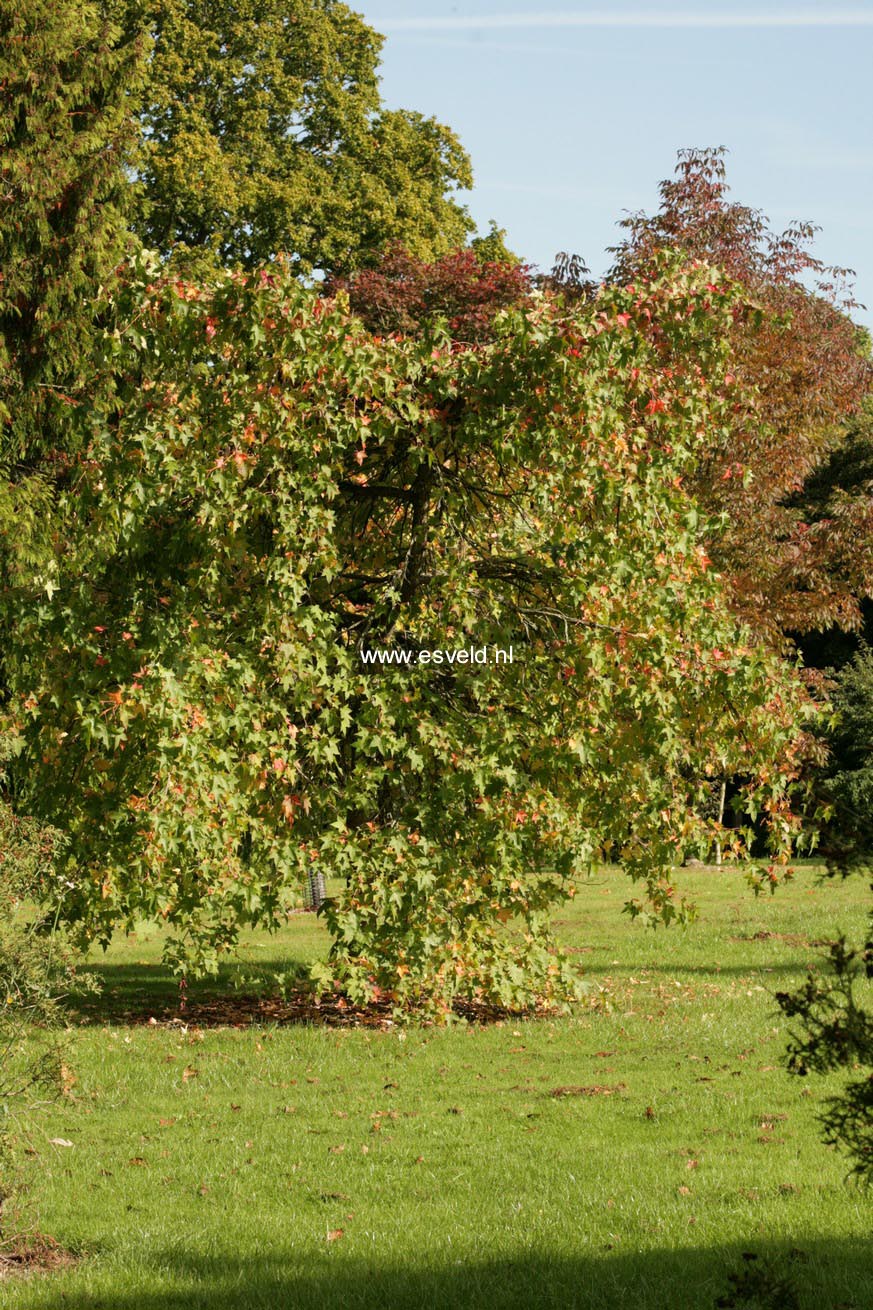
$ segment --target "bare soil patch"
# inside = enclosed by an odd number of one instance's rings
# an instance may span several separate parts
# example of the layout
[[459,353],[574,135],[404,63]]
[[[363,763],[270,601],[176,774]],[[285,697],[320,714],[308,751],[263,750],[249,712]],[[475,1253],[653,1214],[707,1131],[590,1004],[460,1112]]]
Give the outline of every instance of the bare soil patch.
[[35,1273],[53,1272],[68,1268],[76,1263],[76,1257],[62,1247],[52,1238],[45,1235],[31,1233],[11,1240],[0,1247],[0,1280],[12,1277],[25,1277]]

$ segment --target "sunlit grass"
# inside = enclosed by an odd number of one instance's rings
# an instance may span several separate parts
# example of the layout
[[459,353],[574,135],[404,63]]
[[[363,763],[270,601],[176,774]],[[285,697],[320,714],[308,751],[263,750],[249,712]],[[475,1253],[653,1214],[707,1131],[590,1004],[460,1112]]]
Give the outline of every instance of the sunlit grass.
[[[561,917],[559,930],[592,982],[592,1006],[566,1019],[445,1030],[353,1031],[305,1027],[219,1029],[108,1023],[89,1013],[70,1035],[71,1093],[42,1118],[29,1178],[40,1227],[84,1256],[75,1270],[0,1286],[0,1305],[159,1310],[267,1307],[631,1307],[635,1310],[712,1307],[749,1251],[792,1279],[803,1310],[873,1306],[870,1199],[844,1183],[846,1160],[820,1144],[815,1118],[818,1097],[839,1083],[790,1079],[783,1070],[786,1027],[771,993],[795,984],[838,928],[861,931],[865,885],[817,885],[809,870],[771,900],[754,900],[738,872],[686,872],[685,881],[701,903],[702,920],[687,932],[646,931],[619,913],[627,890],[616,873],[600,874]],[[134,941],[118,942],[104,960],[105,1013],[119,1012],[150,995],[173,999],[178,986],[155,970],[160,941],[146,928]],[[258,973],[312,956],[324,947],[320,924],[301,915],[280,936],[249,939],[240,973]]]

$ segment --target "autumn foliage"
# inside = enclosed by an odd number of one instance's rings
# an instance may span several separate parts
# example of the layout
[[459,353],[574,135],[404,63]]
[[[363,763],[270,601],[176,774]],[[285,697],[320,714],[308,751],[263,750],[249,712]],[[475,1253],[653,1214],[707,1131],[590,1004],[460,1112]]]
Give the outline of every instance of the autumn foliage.
[[[551,1002],[573,993],[572,975],[549,936],[549,912],[597,860],[620,860],[641,889],[630,910],[668,920],[692,913],[673,885],[673,866],[711,844],[707,780],[726,773],[742,776],[747,814],[760,818],[772,849],[759,880],[775,885],[797,829],[789,801],[806,702],[793,673],[731,616],[703,544],[717,534],[686,490],[705,433],[722,428],[731,414],[731,327],[742,302],[720,273],[665,264],[645,286],[611,288],[570,310],[550,297],[530,298],[492,318],[486,342],[460,350],[443,323],[413,334],[374,335],[351,311],[344,293],[330,300],[304,289],[280,266],[204,288],[158,276],[155,267],[131,276],[107,363],[119,383],[114,401],[93,412],[54,588],[18,597],[19,650],[8,659],[22,784],[34,811],[65,830],[69,857],[56,873],[55,901],[93,939],[147,915],[172,927],[174,959],[209,968],[246,923],[277,923],[315,866],[342,880],[326,909],[333,954],[317,976],[359,1000],[379,995],[445,1010],[458,998],[513,1006]],[[512,646],[514,663],[434,667],[416,661],[421,649]],[[409,652],[409,666],[365,667],[360,651],[377,646]],[[742,855],[750,834],[736,828],[731,847]]]
[[854,306],[848,286],[849,270],[826,267],[811,251],[814,226],[799,222],[780,234],[772,232],[762,212],[731,201],[725,178],[723,151],[681,151],[675,178],[661,183],[661,207],[655,215],[635,214],[623,221],[626,236],[616,249],[610,279],[620,285],[646,275],[664,248],[716,265],[743,288],[745,304],[736,310],[733,334],[736,364],[724,390],[728,406],[724,427],[710,433],[691,483],[708,513],[727,515],[728,527],[712,541],[713,559],[729,580],[733,604],[740,614],[770,638],[836,626],[854,628],[860,623],[859,601],[873,590],[873,498],[864,492],[832,500],[828,513],[809,521],[801,500],[804,485],[838,449],[871,384],[871,366],[864,339],[849,315]]
[[378,264],[347,277],[328,279],[325,290],[329,295],[345,290],[352,310],[375,334],[408,333],[420,331],[442,319],[456,344],[480,343],[490,336],[493,319],[499,310],[523,303],[531,292],[530,274],[526,266],[513,261],[481,260],[472,248],[456,250],[432,262],[415,259],[400,245],[387,252]]

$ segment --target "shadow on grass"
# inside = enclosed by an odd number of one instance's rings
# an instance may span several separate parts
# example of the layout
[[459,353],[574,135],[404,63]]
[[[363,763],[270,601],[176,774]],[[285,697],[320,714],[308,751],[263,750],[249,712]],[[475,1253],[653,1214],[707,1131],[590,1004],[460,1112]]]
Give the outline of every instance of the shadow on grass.
[[100,991],[69,998],[66,1008],[72,1020],[81,1024],[144,1023],[153,1018],[161,1022],[176,1020],[195,1023],[200,1012],[208,1023],[208,1014],[213,1011],[218,1022],[222,1006],[226,1012],[226,1022],[253,1022],[258,1006],[270,1004],[278,998],[276,979],[279,975],[304,977],[305,963],[284,958],[273,960],[258,960],[256,965],[244,962],[222,968],[218,975],[201,979],[182,980],[160,965],[93,961],[88,967],[99,983]]
[[[71,1022],[86,1025],[186,1024],[195,1027],[247,1027],[260,1024],[301,1025],[383,1029],[395,1025],[392,1001],[385,999],[358,1006],[338,993],[319,994],[306,982],[307,966],[284,958],[278,961],[263,960],[244,966],[242,987],[234,985],[238,975],[232,965],[216,977],[182,983],[161,965],[105,963],[90,966],[102,990],[68,1000],[67,1010]],[[459,999],[454,1006],[457,1015],[474,1023],[491,1023],[498,1019],[534,1018],[533,1013],[510,1010],[490,1004]],[[281,975],[286,981],[280,993],[276,981]]]
[[873,1302],[873,1259],[869,1245],[858,1241],[800,1243],[800,1248],[771,1244],[632,1253],[596,1252],[575,1259],[532,1252],[479,1262],[459,1258],[455,1264],[435,1264],[430,1268],[384,1267],[375,1248],[371,1260],[343,1255],[340,1237],[319,1255],[269,1255],[249,1260],[220,1259],[175,1251],[155,1254],[154,1267],[162,1273],[141,1287],[109,1294],[77,1292],[73,1281],[66,1284],[61,1304],[69,1310],[280,1310],[451,1310],[569,1310],[711,1310],[719,1305],[754,1310],[869,1310]]
[[[161,964],[96,962],[88,966],[100,984],[100,991],[70,998],[66,1007],[72,1021],[81,1025],[164,1023],[177,1021],[199,1026],[246,1026],[256,1023],[298,1023],[383,1024],[390,1013],[390,1006],[372,1007],[367,1011],[354,1011],[338,1001],[318,1003],[305,987],[306,962],[285,957],[226,965],[216,977],[182,981]],[[749,978],[763,974],[774,981],[781,976],[795,978],[805,975],[808,959],[769,963],[758,961],[726,966],[678,964],[666,967],[655,963],[619,964],[586,956],[583,965],[585,976],[596,982],[639,975],[655,986],[660,978],[669,980],[724,977]],[[503,1015],[484,1011],[480,1014],[471,1010],[468,1017],[486,1020]],[[276,978],[283,977],[291,984],[280,996]]]
[[762,974],[780,975],[798,979],[803,979],[810,965],[819,963],[826,957],[822,956],[814,959],[806,958],[772,963],[762,960],[750,961],[740,965],[721,965],[714,963],[707,965],[664,965],[639,962],[634,965],[613,965],[605,962],[586,964],[585,973],[595,981],[610,977],[614,979],[630,975],[654,983],[660,978],[668,980],[678,979],[686,975],[690,978],[704,977],[711,981],[721,978],[749,978]]

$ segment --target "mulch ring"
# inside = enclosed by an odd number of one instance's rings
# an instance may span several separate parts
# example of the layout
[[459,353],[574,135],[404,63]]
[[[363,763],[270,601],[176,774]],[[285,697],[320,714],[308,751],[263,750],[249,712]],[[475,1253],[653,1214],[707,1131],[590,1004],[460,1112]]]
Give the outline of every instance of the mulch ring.
[[36,1273],[55,1272],[70,1267],[76,1263],[76,1257],[48,1236],[36,1233],[30,1233],[10,1240],[0,1248],[0,1280],[10,1277],[21,1277]]
[[[284,998],[235,995],[197,1002],[189,1002],[182,1008],[177,1004],[159,1009],[140,1008],[121,1012],[113,1011],[111,1022],[132,1025],[247,1028],[256,1025],[306,1025],[351,1028],[388,1029],[397,1026],[391,999],[374,1001],[364,1006],[354,1004],[340,994],[320,996],[302,991]],[[495,1006],[459,1000],[454,1007],[454,1015],[472,1023],[489,1024],[548,1016],[548,1011],[514,1011]],[[423,1023],[433,1022],[424,1015]]]

